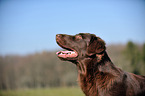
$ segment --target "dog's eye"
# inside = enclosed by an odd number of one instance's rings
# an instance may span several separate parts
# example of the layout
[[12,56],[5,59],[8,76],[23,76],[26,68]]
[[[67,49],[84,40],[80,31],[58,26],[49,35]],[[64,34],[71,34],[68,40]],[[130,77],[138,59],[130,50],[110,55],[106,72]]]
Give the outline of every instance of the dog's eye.
[[82,38],[82,36],[80,35],[76,35],[75,38],[77,40],[81,40]]

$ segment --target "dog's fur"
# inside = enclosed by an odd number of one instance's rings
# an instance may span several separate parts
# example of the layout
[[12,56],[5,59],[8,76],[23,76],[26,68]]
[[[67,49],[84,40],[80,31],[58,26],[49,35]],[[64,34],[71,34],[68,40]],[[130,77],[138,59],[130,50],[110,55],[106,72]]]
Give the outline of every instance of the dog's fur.
[[[134,75],[136,74],[126,72],[116,67],[111,61],[107,54],[106,50],[105,43],[101,38],[97,37],[93,34],[85,33],[81,33],[74,36],[64,34],[60,34],[56,35],[56,40],[57,42],[62,48],[70,50],[75,52],[75,56],[74,54],[73,56],[71,52],[69,56],[67,54],[69,53],[65,52],[62,52],[57,53],[60,59],[69,61],[75,64],[77,64],[76,65],[78,69],[78,76],[80,85],[82,89],[86,96],[145,96],[145,76],[138,75]],[[65,58],[64,56],[65,54]]]

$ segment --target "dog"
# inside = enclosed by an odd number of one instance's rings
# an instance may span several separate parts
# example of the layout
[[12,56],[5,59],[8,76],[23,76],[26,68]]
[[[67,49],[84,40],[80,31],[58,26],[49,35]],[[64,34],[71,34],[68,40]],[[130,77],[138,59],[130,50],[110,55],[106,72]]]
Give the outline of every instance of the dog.
[[137,75],[127,72],[124,71],[114,65],[107,54],[106,49],[105,43],[101,38],[96,36],[96,35],[88,33],[80,33],[75,35],[57,34],[56,37],[56,41],[59,46],[67,50],[68,51],[60,51],[56,53],[58,57],[62,60],[69,61],[73,63],[77,66],[79,83],[82,90],[86,96],[145,96],[145,76]]

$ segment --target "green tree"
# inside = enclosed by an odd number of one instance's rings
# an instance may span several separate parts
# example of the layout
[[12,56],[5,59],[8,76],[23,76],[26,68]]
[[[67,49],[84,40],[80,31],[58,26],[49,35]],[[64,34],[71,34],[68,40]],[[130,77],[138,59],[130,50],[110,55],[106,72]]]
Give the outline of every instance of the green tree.
[[125,53],[126,56],[128,60],[129,60],[133,70],[131,71],[136,74],[140,74],[138,64],[140,58],[140,54],[138,50],[138,47],[131,41],[129,41],[126,46]]
[[142,58],[145,65],[145,42],[143,45],[143,50],[142,57],[144,58]]

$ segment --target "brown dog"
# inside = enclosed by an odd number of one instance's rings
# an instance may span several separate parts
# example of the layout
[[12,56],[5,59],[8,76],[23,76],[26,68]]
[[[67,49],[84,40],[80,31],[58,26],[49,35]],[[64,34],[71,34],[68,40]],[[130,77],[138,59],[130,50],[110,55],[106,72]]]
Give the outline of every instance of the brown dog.
[[59,46],[61,46],[63,48],[69,50],[67,51],[63,51],[57,52],[58,57],[63,60],[66,60],[72,62],[77,65],[78,71],[78,76],[80,83],[80,85],[82,89],[86,96],[145,96],[145,76],[137,75],[136,75],[132,73],[125,72],[122,70],[118,68],[112,63],[105,50],[106,49],[105,44],[105,43],[101,38],[97,37],[93,34],[85,33],[81,33],[74,36],[69,35],[61,34],[56,35],[56,40]]

